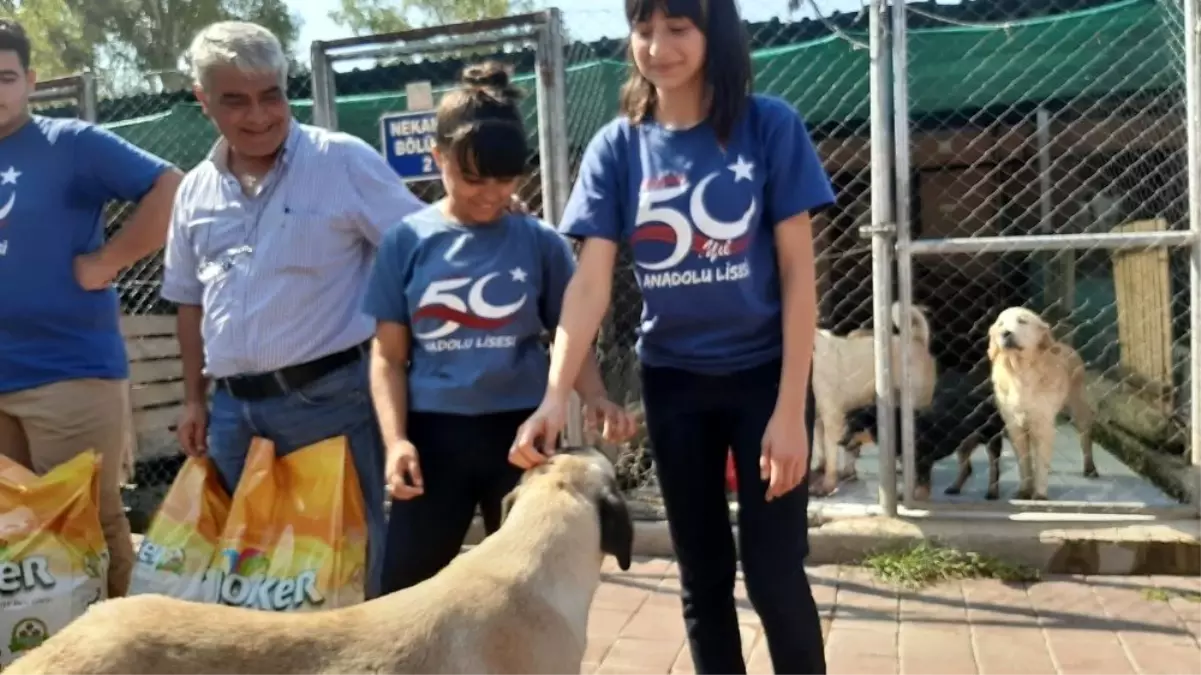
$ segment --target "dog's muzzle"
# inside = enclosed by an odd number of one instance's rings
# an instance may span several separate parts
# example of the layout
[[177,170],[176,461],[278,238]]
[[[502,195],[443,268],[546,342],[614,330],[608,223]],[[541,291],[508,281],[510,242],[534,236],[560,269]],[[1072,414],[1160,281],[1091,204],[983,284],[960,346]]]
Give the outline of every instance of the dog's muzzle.
[[1015,349],[1019,347],[1013,332],[1008,330],[1000,332],[1000,343],[1003,348],[1008,349]]

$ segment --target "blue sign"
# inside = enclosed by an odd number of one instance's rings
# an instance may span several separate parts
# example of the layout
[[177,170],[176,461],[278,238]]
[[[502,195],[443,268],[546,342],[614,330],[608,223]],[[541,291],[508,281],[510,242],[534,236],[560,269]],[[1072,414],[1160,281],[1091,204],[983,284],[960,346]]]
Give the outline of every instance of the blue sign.
[[381,135],[381,145],[385,159],[389,164],[405,182],[439,178],[440,174],[431,153],[435,138],[435,110],[383,114],[380,119]]

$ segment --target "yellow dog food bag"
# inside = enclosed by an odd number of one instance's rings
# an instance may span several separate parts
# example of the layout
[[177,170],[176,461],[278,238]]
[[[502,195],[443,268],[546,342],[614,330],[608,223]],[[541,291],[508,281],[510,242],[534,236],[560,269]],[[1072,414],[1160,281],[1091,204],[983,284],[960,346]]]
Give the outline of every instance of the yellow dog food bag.
[[366,558],[366,522],[363,502],[346,437],[335,437],[277,458],[272,442],[259,438],[253,441],[241,481],[237,486],[218,552],[206,581],[209,602],[273,611],[306,611],[343,607],[363,602]]
[[11,663],[25,652],[34,648],[107,595],[108,552],[99,520],[99,458],[93,451],[86,451],[40,477],[10,459],[0,456],[0,668]]
[[150,525],[139,547],[128,594],[156,593],[187,600],[202,601],[206,598],[205,578],[218,551],[218,544],[230,512],[230,497],[221,485],[216,469],[208,458],[189,458],[185,460]]

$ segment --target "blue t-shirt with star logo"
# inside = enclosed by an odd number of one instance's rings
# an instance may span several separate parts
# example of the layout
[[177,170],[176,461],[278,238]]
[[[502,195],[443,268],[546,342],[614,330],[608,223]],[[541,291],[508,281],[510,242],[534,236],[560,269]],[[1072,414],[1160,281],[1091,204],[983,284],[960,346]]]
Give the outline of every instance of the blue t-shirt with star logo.
[[629,241],[633,254],[635,275],[644,298],[637,350],[643,364],[714,374],[734,372],[766,363],[781,356],[783,339],[780,282],[774,240],[774,227],[795,216],[833,203],[833,190],[802,119],[788,103],[775,97],[754,95],[724,149],[707,122],[685,130],[670,130],[650,120],[634,125],[623,117],[608,124],[590,141],[559,229],[574,238],[601,238],[616,242]]
[[365,293],[364,310],[379,321],[400,323],[408,328],[412,339],[408,377],[409,409],[413,411],[471,415],[535,408],[542,399],[547,382],[549,357],[542,340],[543,331],[553,331],[557,324],[564,292],[575,267],[569,242],[548,225],[528,215],[508,214],[493,223],[465,226],[446,218],[441,202],[417,212],[386,233],[378,249]]
[[171,165],[104,129],[81,120],[35,117],[0,142],[0,289],[0,394],[78,378],[120,379],[128,376],[127,356],[119,325],[119,304],[115,288],[87,292],[77,283],[74,273],[74,258],[97,250],[104,244],[104,208],[112,201],[139,201]]

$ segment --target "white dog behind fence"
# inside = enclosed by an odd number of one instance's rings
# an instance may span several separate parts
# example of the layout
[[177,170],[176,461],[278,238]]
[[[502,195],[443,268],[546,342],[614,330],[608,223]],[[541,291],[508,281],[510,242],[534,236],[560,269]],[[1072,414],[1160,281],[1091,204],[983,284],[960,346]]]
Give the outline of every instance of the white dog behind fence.
[[[817,408],[813,449],[818,458],[810,491],[816,495],[829,495],[835,490],[840,479],[849,479],[855,477],[855,456],[846,457],[844,466],[840,468],[840,439],[844,436],[847,414],[852,410],[873,404],[876,395],[874,339],[872,331],[860,329],[840,337],[827,330],[819,330],[815,342],[813,365],[813,388]],[[911,385],[915,409],[920,410],[931,405],[937,376],[936,364],[930,350],[930,325],[923,311],[911,306],[908,319],[911,331],[910,344],[902,345],[900,336],[893,332],[890,339],[891,361],[895,364],[906,358],[910,363]],[[893,303],[891,310],[893,328],[900,329],[902,320],[900,303]],[[899,393],[902,387],[899,367],[891,369],[893,389]]]

